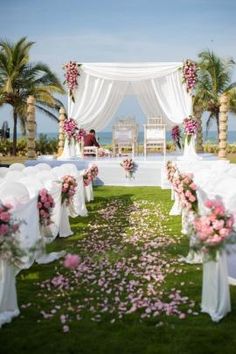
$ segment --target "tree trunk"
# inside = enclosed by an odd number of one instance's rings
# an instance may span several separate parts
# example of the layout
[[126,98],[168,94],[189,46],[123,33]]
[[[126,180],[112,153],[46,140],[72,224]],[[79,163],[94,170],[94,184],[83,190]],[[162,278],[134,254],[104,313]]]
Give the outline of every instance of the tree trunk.
[[13,111],[13,148],[12,152],[13,156],[16,156],[17,140],[17,113],[14,108]]
[[218,143],[219,141],[219,135],[220,131],[219,126],[219,111],[217,111],[215,115],[216,117],[217,128],[218,136]]

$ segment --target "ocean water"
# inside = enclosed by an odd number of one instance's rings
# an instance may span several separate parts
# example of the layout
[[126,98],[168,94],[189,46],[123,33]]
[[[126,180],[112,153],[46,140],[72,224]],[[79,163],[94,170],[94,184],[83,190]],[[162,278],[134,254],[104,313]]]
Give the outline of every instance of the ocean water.
[[[112,132],[100,132],[98,133],[97,134],[97,140],[98,138],[100,144],[103,145],[110,145],[112,142]],[[209,131],[207,135],[204,131],[204,141],[207,142],[217,143],[217,133],[213,131]],[[228,134],[228,142],[232,144],[232,143],[236,143],[236,131],[229,131]],[[143,132],[139,132],[138,141],[139,144],[143,144],[144,135]],[[57,137],[57,133],[46,133],[49,139],[50,138],[55,138]],[[171,132],[167,131],[167,141],[172,141],[171,136]]]

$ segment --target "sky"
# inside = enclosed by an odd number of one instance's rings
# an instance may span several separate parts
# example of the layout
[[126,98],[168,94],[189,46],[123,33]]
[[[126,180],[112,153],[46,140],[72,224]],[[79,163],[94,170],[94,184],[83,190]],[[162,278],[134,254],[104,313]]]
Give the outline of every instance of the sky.
[[[46,62],[63,81],[63,74],[62,65],[69,60],[74,60],[78,62],[108,62],[175,61],[182,61],[187,58],[196,59],[199,52],[208,49],[213,50],[218,56],[236,58],[236,0],[105,0],[0,0],[0,38],[15,41],[24,36],[35,43],[31,51],[31,60]],[[116,116],[130,115],[135,116],[140,124],[144,123],[145,117],[139,106],[135,97],[126,97],[117,112]],[[47,116],[37,114],[38,132],[57,132],[57,123],[52,122]],[[0,108],[0,127],[4,120],[8,120],[11,126],[12,119],[10,109],[6,108]],[[230,129],[236,130],[236,117],[230,117]],[[233,78],[236,82],[236,71],[234,71]],[[62,100],[66,104],[67,100],[65,96]],[[104,130],[110,130],[111,124]]]

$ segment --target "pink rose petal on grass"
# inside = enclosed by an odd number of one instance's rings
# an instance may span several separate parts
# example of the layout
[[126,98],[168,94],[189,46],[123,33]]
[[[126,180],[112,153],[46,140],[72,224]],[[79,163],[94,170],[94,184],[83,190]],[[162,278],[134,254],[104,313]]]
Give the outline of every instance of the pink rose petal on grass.
[[70,269],[74,269],[77,268],[79,264],[81,261],[80,257],[77,255],[67,254],[65,257],[64,264],[63,262],[64,266],[65,267]]

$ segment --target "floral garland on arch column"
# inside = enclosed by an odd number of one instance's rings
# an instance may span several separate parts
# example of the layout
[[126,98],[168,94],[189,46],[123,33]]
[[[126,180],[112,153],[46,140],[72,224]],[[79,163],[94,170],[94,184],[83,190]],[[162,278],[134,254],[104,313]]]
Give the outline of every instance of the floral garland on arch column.
[[183,81],[186,85],[187,92],[191,95],[193,95],[193,92],[197,83],[198,77],[198,68],[197,63],[189,59],[187,59],[184,63],[182,68],[183,80]]
[[75,102],[74,93],[74,92],[78,87],[78,76],[80,76],[79,69],[81,65],[82,64],[79,64],[74,61],[69,61],[71,62],[66,63],[64,67],[65,71],[65,79],[64,84],[68,84],[67,85],[69,92],[69,94],[73,102]]

